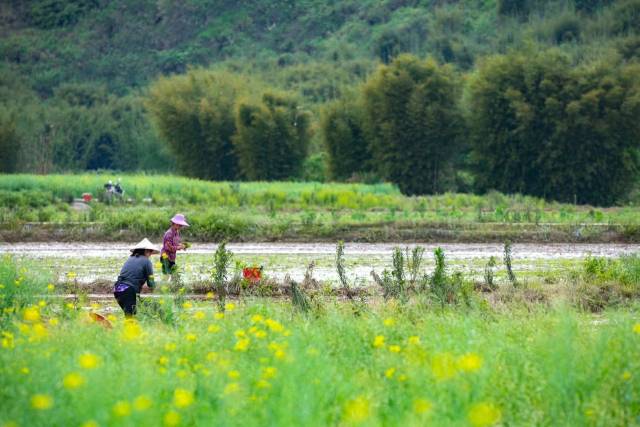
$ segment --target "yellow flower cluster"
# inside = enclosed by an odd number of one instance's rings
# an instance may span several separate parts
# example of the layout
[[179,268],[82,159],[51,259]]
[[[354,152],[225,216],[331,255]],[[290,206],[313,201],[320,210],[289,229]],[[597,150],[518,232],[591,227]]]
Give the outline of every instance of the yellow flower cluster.
[[364,421],[370,417],[371,413],[371,406],[369,400],[363,396],[358,396],[353,399],[346,402],[344,409],[343,419],[347,423],[359,423]]
[[94,369],[100,364],[100,359],[97,355],[87,352],[80,355],[79,360],[79,364],[81,368],[89,370]]
[[480,402],[471,407],[468,413],[468,419],[473,426],[478,427],[487,427],[496,424],[501,421],[502,415],[500,410],[496,406],[491,403],[485,402]]

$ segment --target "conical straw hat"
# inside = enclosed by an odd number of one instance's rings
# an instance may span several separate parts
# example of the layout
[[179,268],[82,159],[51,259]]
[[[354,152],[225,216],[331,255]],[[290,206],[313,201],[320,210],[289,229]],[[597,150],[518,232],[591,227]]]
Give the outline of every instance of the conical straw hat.
[[145,238],[132,248],[129,250],[132,252],[137,249],[153,250],[153,254],[157,254],[161,252],[160,251],[157,246],[156,246],[152,243],[146,238]]

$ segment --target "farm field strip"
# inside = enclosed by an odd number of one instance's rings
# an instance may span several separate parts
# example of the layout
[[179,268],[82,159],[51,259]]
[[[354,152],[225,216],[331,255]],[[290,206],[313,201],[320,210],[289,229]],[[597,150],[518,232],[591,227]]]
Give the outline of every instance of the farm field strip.
[[[46,243],[21,243],[17,244],[0,244],[0,253],[8,253],[27,260],[37,260],[41,266],[53,271],[58,281],[65,281],[68,273],[73,272],[78,283],[85,284],[97,281],[114,281],[127,254],[128,245],[120,243]],[[281,281],[287,274],[295,280],[301,280],[308,265],[314,263],[314,277],[319,280],[334,283],[338,280],[335,265],[335,245],[322,243],[290,244],[280,243],[236,243],[227,246],[234,254],[234,259],[246,265],[264,265],[266,275]],[[606,244],[515,244],[513,248],[514,271],[525,277],[549,274],[577,267],[588,255],[611,258],[640,251],[640,245]],[[437,246],[443,247],[451,270],[461,271],[475,278],[480,277],[489,258],[493,255],[498,260],[497,277],[501,277],[502,244],[428,244],[419,246],[425,247],[424,271],[431,271],[434,265],[432,253]],[[395,246],[414,248],[416,244],[382,244],[348,243],[345,247],[345,259],[348,269],[348,277],[362,285],[371,283],[370,270],[380,271],[391,268],[391,253]],[[184,267],[184,279],[186,283],[202,282],[209,278],[213,254],[218,246],[214,244],[194,244],[187,252],[179,254],[179,264]]]

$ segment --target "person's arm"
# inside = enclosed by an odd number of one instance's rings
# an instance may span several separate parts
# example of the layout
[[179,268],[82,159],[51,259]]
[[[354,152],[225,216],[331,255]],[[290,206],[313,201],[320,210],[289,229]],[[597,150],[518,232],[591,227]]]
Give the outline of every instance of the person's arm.
[[155,280],[153,272],[153,266],[150,260],[148,260],[147,267],[147,285],[152,291],[155,287]]

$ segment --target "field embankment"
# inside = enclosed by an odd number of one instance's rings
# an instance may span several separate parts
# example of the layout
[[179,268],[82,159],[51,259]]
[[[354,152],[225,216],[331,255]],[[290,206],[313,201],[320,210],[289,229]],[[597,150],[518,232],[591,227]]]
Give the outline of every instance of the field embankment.
[[[634,207],[598,208],[557,203],[520,195],[508,196],[493,192],[483,196],[448,193],[436,196],[405,197],[393,186],[386,184],[332,184],[281,182],[274,183],[256,182],[210,182],[170,176],[121,175],[125,195],[107,197],[103,185],[113,176],[84,174],[40,176],[28,175],[0,175],[0,239],[4,241],[84,241],[89,240],[132,241],[143,235],[158,239],[168,227],[168,219],[176,212],[186,213],[192,225],[185,233],[186,240],[205,242],[225,240],[238,241],[290,241],[433,242],[584,242],[640,242],[640,209]],[[89,203],[77,202],[85,192],[93,195]]]

